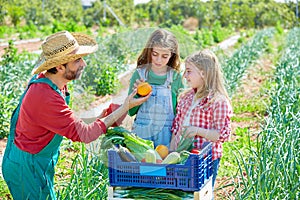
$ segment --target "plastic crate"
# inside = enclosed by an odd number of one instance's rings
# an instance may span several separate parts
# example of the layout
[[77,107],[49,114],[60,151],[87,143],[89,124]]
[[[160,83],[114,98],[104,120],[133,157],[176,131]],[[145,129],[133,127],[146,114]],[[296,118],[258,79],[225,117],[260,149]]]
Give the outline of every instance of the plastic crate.
[[130,186],[137,187],[162,188],[171,189],[180,189],[186,191],[199,191],[212,175],[212,143],[206,143],[203,147],[200,154],[190,154],[190,155],[184,164],[157,164],[138,162],[123,162],[116,151],[111,149],[108,152],[109,181],[111,186],[115,186],[126,187]]

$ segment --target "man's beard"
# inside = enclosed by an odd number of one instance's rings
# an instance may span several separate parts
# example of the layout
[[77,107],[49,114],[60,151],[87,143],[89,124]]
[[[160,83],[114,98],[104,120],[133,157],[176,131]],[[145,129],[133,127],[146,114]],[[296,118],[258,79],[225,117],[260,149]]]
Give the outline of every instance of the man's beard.
[[68,80],[75,80],[80,78],[82,74],[83,67],[78,68],[76,71],[72,71],[68,69],[70,68],[66,68],[66,70],[64,74],[64,78],[66,78]]

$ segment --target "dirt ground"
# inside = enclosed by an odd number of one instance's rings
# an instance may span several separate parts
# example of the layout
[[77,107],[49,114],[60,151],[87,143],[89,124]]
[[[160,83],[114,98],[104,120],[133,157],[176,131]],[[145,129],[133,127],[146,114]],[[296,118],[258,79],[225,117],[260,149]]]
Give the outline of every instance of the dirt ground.
[[[30,52],[34,52],[40,50],[41,45],[42,41],[39,39],[32,39],[34,40],[17,41],[14,44],[16,48],[17,48],[19,53],[26,50],[26,51]],[[4,54],[5,50],[8,46],[8,43],[0,43],[0,57]]]

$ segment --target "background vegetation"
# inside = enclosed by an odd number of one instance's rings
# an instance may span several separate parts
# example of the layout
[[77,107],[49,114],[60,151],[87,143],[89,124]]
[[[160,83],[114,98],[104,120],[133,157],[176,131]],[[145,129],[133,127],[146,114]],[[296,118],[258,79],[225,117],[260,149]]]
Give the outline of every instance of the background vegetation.
[[[134,0],[108,0],[104,1],[96,0],[91,7],[83,8],[80,0],[69,1],[59,0],[31,0],[29,5],[27,0],[0,0],[0,38],[13,36],[21,38],[36,37],[40,35],[48,35],[59,30],[66,29],[70,31],[85,31],[90,28],[96,26],[101,30],[102,27],[110,27],[120,25],[120,21],[126,27],[161,26],[170,27],[175,24],[178,25],[184,25],[189,28],[194,29],[211,28],[217,19],[222,27],[233,27],[237,29],[262,28],[266,26],[274,26],[279,22],[285,28],[290,28],[299,23],[299,19],[296,15],[297,4],[293,3],[277,3],[273,0],[229,0],[219,1],[179,0],[175,1],[153,0],[146,4],[140,4],[134,5]],[[107,4],[118,18],[115,17],[106,6]],[[99,31],[100,35],[103,32]]]

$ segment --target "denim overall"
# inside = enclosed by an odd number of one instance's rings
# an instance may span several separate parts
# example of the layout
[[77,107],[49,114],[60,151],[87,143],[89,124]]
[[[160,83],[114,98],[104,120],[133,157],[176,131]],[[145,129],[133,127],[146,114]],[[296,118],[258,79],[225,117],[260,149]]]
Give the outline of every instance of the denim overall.
[[64,98],[68,105],[70,97],[68,94],[65,98],[56,85],[52,83],[49,79],[45,78],[36,79],[35,75],[30,81],[25,91],[21,97],[18,107],[14,111],[11,120],[10,134],[9,135],[3,160],[2,167],[3,176],[14,199],[18,200],[25,199],[41,200],[50,199],[56,199],[54,188],[54,168],[58,160],[59,154],[59,147],[63,138],[63,136],[56,134],[47,146],[43,148],[38,154],[32,154],[19,149],[14,143],[16,126],[22,101],[31,84],[40,83],[44,83],[50,85],[53,90],[54,90]]
[[[152,85],[152,94],[148,100],[141,105],[136,116],[133,126],[132,130],[135,134],[144,139],[154,141],[154,147],[160,144],[165,145],[169,147],[170,142],[171,138],[171,130],[172,124],[174,117],[174,113],[172,103],[172,99],[171,86],[173,75],[173,69],[169,69],[167,73],[167,79],[163,85]],[[139,68],[138,72],[141,78],[143,78],[146,82],[147,78],[147,74],[146,68]]]

